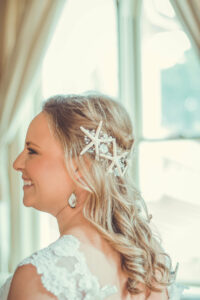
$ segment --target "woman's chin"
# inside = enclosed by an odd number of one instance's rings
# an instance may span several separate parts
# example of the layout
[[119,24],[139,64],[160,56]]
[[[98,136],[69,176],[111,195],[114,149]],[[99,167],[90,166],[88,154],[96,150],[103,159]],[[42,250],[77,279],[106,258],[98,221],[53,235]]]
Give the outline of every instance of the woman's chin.
[[24,206],[28,207],[32,207],[33,205],[33,200],[29,199],[27,198],[29,197],[23,197],[23,202]]

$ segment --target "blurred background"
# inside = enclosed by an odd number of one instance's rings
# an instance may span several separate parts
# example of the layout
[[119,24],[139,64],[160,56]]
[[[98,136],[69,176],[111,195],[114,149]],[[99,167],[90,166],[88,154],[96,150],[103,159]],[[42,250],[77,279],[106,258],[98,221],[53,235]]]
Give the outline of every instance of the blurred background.
[[0,0],[0,184],[0,285],[15,268],[18,262],[38,249],[44,247],[59,237],[56,221],[52,216],[23,206],[23,185],[20,175],[12,169],[12,163],[24,146],[25,135],[30,121],[41,109],[42,101],[51,95],[77,93],[94,90],[107,94],[124,105],[129,112],[133,123],[136,140],[133,174],[133,179],[147,204],[149,211],[153,216],[152,225],[162,237],[164,249],[171,255],[174,268],[179,261],[177,281],[191,288],[185,291],[182,299],[200,299],[200,77],[200,0],[37,0]]

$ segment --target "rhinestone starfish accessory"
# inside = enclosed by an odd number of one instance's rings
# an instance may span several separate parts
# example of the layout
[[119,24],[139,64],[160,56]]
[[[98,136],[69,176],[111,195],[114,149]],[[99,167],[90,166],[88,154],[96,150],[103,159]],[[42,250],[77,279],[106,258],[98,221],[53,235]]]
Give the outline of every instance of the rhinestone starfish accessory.
[[[96,130],[92,129],[93,130],[88,130],[81,126],[80,128],[83,133],[85,134],[84,139],[86,145],[79,155],[83,155],[87,152],[91,153],[95,153],[95,159],[101,161],[106,160],[107,162],[111,161],[110,165],[108,166],[107,171],[109,173],[114,173],[115,176],[120,176],[122,177],[125,173],[127,169],[128,165],[128,161],[127,157],[129,153],[128,151],[124,152],[120,147],[120,153],[118,153],[117,145],[116,143],[116,139],[111,136],[109,136],[105,133],[101,131],[102,126],[102,122],[101,120]],[[112,149],[112,153],[111,154],[110,149]]]
[[[108,155],[106,155],[102,153],[101,156],[102,157],[106,159],[111,160],[112,162],[109,167],[107,171],[109,172],[107,173],[111,173],[114,171],[115,175],[118,176],[123,176],[125,173],[128,166],[127,161],[126,159],[129,153],[130,152],[124,152],[119,155],[117,154],[117,150],[116,141],[117,140],[113,139],[113,154],[112,156]],[[113,169],[114,167],[114,170]]]

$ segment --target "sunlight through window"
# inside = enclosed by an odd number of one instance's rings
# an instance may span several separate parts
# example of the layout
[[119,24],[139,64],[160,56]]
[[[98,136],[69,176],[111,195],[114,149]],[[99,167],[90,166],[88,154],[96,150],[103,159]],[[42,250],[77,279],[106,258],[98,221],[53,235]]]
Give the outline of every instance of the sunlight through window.
[[43,69],[43,94],[46,99],[51,95],[61,93],[65,94],[74,93],[79,93],[91,90],[96,90],[117,98],[118,92],[117,37],[116,14],[114,0],[68,0],[64,9],[52,40],[44,60]]

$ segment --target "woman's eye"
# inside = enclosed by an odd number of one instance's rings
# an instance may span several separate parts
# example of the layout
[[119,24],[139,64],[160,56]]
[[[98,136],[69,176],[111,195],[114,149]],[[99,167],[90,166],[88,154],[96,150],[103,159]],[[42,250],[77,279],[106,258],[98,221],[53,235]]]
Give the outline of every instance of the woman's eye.
[[29,152],[27,153],[31,155],[33,154],[37,154],[38,153],[31,148],[27,148]]

